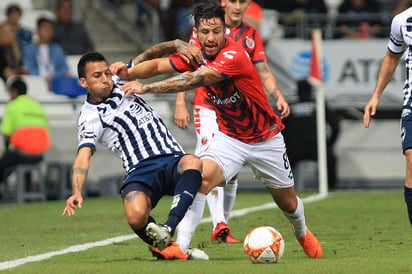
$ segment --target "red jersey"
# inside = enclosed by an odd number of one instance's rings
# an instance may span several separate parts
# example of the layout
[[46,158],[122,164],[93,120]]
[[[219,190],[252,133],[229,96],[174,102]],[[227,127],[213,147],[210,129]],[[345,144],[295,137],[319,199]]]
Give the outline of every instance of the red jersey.
[[[261,38],[257,29],[247,23],[243,21],[239,27],[233,27],[226,24],[226,37],[234,40],[238,44],[244,48],[248,54],[251,61],[255,64],[261,62],[266,62],[267,60],[264,50],[263,44]],[[207,98],[207,94],[195,91],[194,97],[192,103],[192,104],[196,106],[201,106],[211,108],[211,106],[203,103]],[[195,32],[193,32],[189,43],[195,46],[200,47],[197,37]]]
[[[206,66],[223,76],[224,80],[213,85],[197,88],[195,93],[200,94],[203,99],[197,104],[212,109],[216,111],[218,125],[220,131],[231,137],[246,143],[257,143],[270,139],[285,127],[280,119],[274,112],[268,101],[265,93],[258,73],[244,49],[231,39],[227,39],[224,46],[213,61],[205,59]],[[169,57],[172,66],[179,72],[189,71],[193,71],[197,69],[183,61],[176,53]]]
[[235,41],[243,47],[247,52],[251,60],[255,64],[261,62],[266,62],[267,60],[266,56],[264,52],[264,47],[259,33],[257,29],[246,22],[243,21],[238,27],[233,27],[226,24],[226,37],[229,37]]

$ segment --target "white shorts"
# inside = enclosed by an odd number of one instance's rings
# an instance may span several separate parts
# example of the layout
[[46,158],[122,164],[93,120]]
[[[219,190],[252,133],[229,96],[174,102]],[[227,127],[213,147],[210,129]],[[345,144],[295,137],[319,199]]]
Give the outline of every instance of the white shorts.
[[202,149],[197,155],[202,159],[210,159],[216,162],[223,172],[227,183],[234,175],[238,174],[244,165],[249,165],[254,173],[256,179],[261,180],[266,187],[278,189],[282,188],[286,188],[294,186],[294,180],[292,171],[287,157],[286,150],[282,134],[279,133],[271,139],[266,141],[254,144],[248,144],[230,137],[216,130],[212,139],[207,144],[203,145]]
[[198,106],[194,106],[193,113],[194,111],[194,122],[197,140],[196,145],[195,152],[196,156],[203,148],[213,137],[214,133],[218,131],[218,127],[216,115],[215,111],[204,107]]

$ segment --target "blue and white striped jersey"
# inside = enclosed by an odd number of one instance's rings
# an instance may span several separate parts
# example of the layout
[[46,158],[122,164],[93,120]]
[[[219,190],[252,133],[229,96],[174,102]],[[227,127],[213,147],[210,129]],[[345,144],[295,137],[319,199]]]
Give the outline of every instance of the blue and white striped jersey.
[[391,52],[396,53],[404,53],[407,49],[407,53],[405,54],[406,68],[406,77],[404,86],[403,90],[404,94],[403,106],[412,107],[412,100],[411,96],[412,92],[412,31],[412,8],[409,8],[404,11],[398,14],[393,18],[391,26],[391,30],[389,39],[388,48]]
[[114,88],[111,96],[101,103],[94,103],[87,99],[82,107],[78,123],[78,148],[87,146],[92,147],[95,151],[97,141],[107,147],[122,159],[125,171],[128,172],[141,161],[146,159],[168,154],[180,154],[184,153],[183,149],[167,128],[158,114],[141,98],[137,96],[124,97],[124,92],[119,88],[121,83],[117,82],[117,76],[113,76]]

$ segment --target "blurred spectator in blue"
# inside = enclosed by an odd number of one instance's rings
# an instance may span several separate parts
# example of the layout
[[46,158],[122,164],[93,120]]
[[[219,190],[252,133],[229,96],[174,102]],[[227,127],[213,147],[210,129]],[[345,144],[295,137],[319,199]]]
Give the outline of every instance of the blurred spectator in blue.
[[307,39],[311,37],[311,30],[315,28],[322,28],[326,25],[327,21],[327,14],[328,10],[323,0],[289,0],[291,1],[286,1],[279,7],[279,11],[282,13],[279,17],[279,24],[284,27],[284,38],[303,38]]
[[13,3],[6,7],[6,22],[10,24],[15,32],[16,34],[16,38],[20,47],[21,51],[25,45],[31,43],[32,41],[32,31],[24,27],[20,24],[20,20],[23,14],[22,10],[18,4]]
[[367,39],[371,37],[382,37],[382,27],[384,18],[380,15],[381,11],[379,3],[373,0],[344,0],[340,5],[338,9],[338,17],[336,23],[337,28],[334,34],[335,39],[345,37],[355,39]]
[[15,33],[12,27],[9,23],[2,23],[0,26],[0,77],[5,81],[11,76],[25,73],[23,68],[22,55],[20,48],[17,41]]
[[88,32],[83,24],[79,22],[75,22],[73,19],[73,11],[72,4],[71,0],[58,0],[56,4],[55,15],[56,16],[55,29],[54,41],[58,42],[63,49],[66,55],[80,55],[90,51],[94,51],[94,44],[89,36]]
[[23,54],[23,59],[24,65],[27,70],[28,74],[44,76],[50,86],[51,81],[54,76],[60,76],[65,74],[69,74],[69,69],[67,63],[66,57],[61,47],[57,42],[53,42],[52,40],[54,33],[54,22],[49,19],[41,16],[37,21],[37,43],[32,43],[24,47]]

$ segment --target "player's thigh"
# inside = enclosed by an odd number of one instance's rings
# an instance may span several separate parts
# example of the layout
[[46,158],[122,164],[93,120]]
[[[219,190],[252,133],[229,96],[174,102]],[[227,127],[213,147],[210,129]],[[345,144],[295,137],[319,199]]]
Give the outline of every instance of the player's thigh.
[[203,162],[202,184],[199,190],[201,193],[206,194],[210,192],[213,188],[219,185],[226,181],[222,170],[215,160],[214,160],[206,158],[202,160]]
[[284,142],[281,134],[277,134],[276,136],[269,140],[257,144],[253,144],[248,159],[248,164],[255,174],[255,177],[263,182],[266,187],[273,188],[288,188],[294,186],[294,180],[292,170],[288,159]]
[[[248,152],[248,146],[244,143],[234,139],[218,131],[213,138],[205,147],[199,154],[199,156],[203,162],[203,178],[213,177],[217,167],[219,168],[223,175],[224,180],[220,183],[225,183],[235,176],[241,169],[245,163]],[[207,166],[204,164],[206,163],[205,159],[213,161],[215,165],[210,164]],[[210,181],[212,182],[216,183],[214,179]]]

